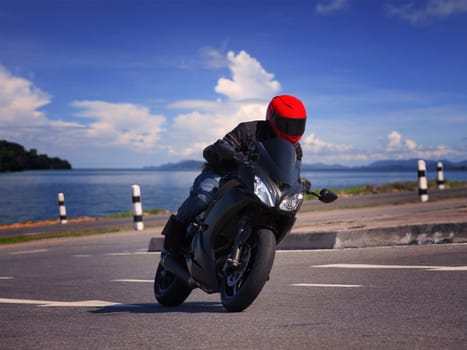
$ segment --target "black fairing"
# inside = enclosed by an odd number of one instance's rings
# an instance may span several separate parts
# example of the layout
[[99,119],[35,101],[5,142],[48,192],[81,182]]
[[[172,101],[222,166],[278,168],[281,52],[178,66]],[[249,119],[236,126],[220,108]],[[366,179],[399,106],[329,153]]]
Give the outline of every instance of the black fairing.
[[255,167],[266,171],[270,178],[276,182],[281,184],[285,184],[291,186],[298,181],[300,174],[300,162],[297,161],[295,148],[287,141],[280,138],[275,138],[273,139],[267,140],[262,143],[258,142],[253,143],[252,145],[259,154]]
[[[296,151],[290,142],[277,138],[262,142],[257,142],[251,145],[251,153],[255,155],[250,165],[240,165],[238,173],[233,175],[231,180],[218,190],[219,195],[210,206],[200,224],[200,229],[194,233],[192,244],[192,257],[188,261],[189,270],[192,276],[202,289],[209,293],[218,292],[221,273],[220,269],[231,250],[233,240],[244,227],[240,227],[240,222],[244,223],[252,229],[263,227],[267,227],[275,233],[277,244],[281,241],[294,225],[296,211],[284,211],[279,208],[279,204],[284,197],[304,192],[303,185],[299,183],[300,169],[300,163],[296,158]],[[274,195],[275,201],[274,205],[268,205],[262,202],[254,193],[254,185],[255,177],[259,177],[267,187]]]

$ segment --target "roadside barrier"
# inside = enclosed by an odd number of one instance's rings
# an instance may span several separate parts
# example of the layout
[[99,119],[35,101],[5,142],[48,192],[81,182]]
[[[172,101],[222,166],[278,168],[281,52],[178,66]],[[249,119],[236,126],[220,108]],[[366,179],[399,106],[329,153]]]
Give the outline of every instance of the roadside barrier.
[[426,166],[425,161],[419,159],[418,164],[418,185],[421,202],[427,202],[429,198],[428,193],[428,185],[426,175]]
[[62,193],[58,193],[58,198],[59,212],[59,216],[60,224],[67,224],[67,216],[65,202],[64,194]]
[[141,193],[140,186],[138,185],[133,185],[132,188],[133,213],[134,229],[138,231],[142,231],[144,229],[143,216],[143,212],[141,198]]
[[442,190],[445,189],[444,180],[443,162],[438,162],[437,165],[437,183],[438,189]]

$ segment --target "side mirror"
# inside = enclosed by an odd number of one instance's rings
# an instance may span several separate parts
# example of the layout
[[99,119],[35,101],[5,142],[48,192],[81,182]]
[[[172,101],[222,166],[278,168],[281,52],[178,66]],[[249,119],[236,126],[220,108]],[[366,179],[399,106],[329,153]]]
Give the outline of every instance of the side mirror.
[[338,199],[338,195],[333,192],[325,188],[321,190],[319,194],[319,200],[324,203],[330,203]]

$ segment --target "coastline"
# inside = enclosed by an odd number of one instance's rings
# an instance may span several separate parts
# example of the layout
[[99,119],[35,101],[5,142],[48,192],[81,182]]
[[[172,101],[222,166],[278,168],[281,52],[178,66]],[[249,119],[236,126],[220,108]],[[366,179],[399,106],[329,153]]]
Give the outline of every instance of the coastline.
[[[340,199],[352,197],[357,197],[372,196],[376,194],[405,193],[409,194],[417,192],[417,182],[410,182],[399,182],[376,185],[361,185],[339,190],[333,189],[338,195]],[[51,225],[60,225],[59,217],[46,220],[17,222],[9,224],[0,224],[0,231],[5,230],[27,228],[34,228]],[[106,216],[99,217],[89,216],[83,216],[72,218],[67,218],[69,224],[73,224],[87,222],[91,222],[121,218],[132,218],[132,212],[125,212]],[[164,209],[153,209],[145,211],[143,215],[146,219],[154,215],[167,214],[171,214],[171,211]],[[458,188],[467,188],[467,182],[448,182],[445,189]],[[437,190],[435,181],[429,181],[428,185],[430,192]],[[304,203],[316,200],[314,196],[308,195]]]
[[[314,200],[305,201],[297,216],[297,222],[289,236],[302,239],[308,234],[317,235],[325,233],[350,232],[360,229],[384,230],[390,227],[407,227],[411,225],[434,224],[467,223],[467,187],[431,191],[429,203],[421,203],[418,194],[413,192],[400,192],[379,194],[342,196],[335,202],[330,204],[324,204]],[[43,224],[35,223],[0,229],[0,243],[4,244],[51,238],[83,236],[121,232],[130,232],[137,235],[141,233],[134,230],[132,217],[114,218],[87,218],[69,219],[68,224],[60,224],[56,221],[48,221]],[[143,220],[145,228],[143,233],[149,233],[161,240],[160,231],[171,213],[165,212],[159,214],[145,215]],[[379,221],[385,225],[376,225]]]

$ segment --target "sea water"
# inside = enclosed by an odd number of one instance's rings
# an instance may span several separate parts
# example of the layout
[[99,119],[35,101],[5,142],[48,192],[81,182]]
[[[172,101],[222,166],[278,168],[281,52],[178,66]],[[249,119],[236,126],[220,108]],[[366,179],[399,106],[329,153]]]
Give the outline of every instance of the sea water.
[[[195,171],[169,171],[121,169],[112,170],[92,169],[76,169],[72,170],[40,171],[31,171],[0,174],[0,224],[53,219],[58,217],[58,193],[64,193],[68,218],[84,216],[98,217],[118,213],[132,211],[132,199],[131,186],[135,184],[141,186],[143,210],[164,209],[175,211],[188,194],[193,180],[199,172]],[[314,188],[318,189],[323,187],[342,188],[366,184],[377,184],[401,181],[417,181],[417,172],[385,172],[346,170],[332,171],[310,171],[302,172],[302,176],[310,180]],[[467,171],[445,171],[445,178],[454,181],[467,181]],[[426,174],[429,179],[436,179],[436,172]]]

